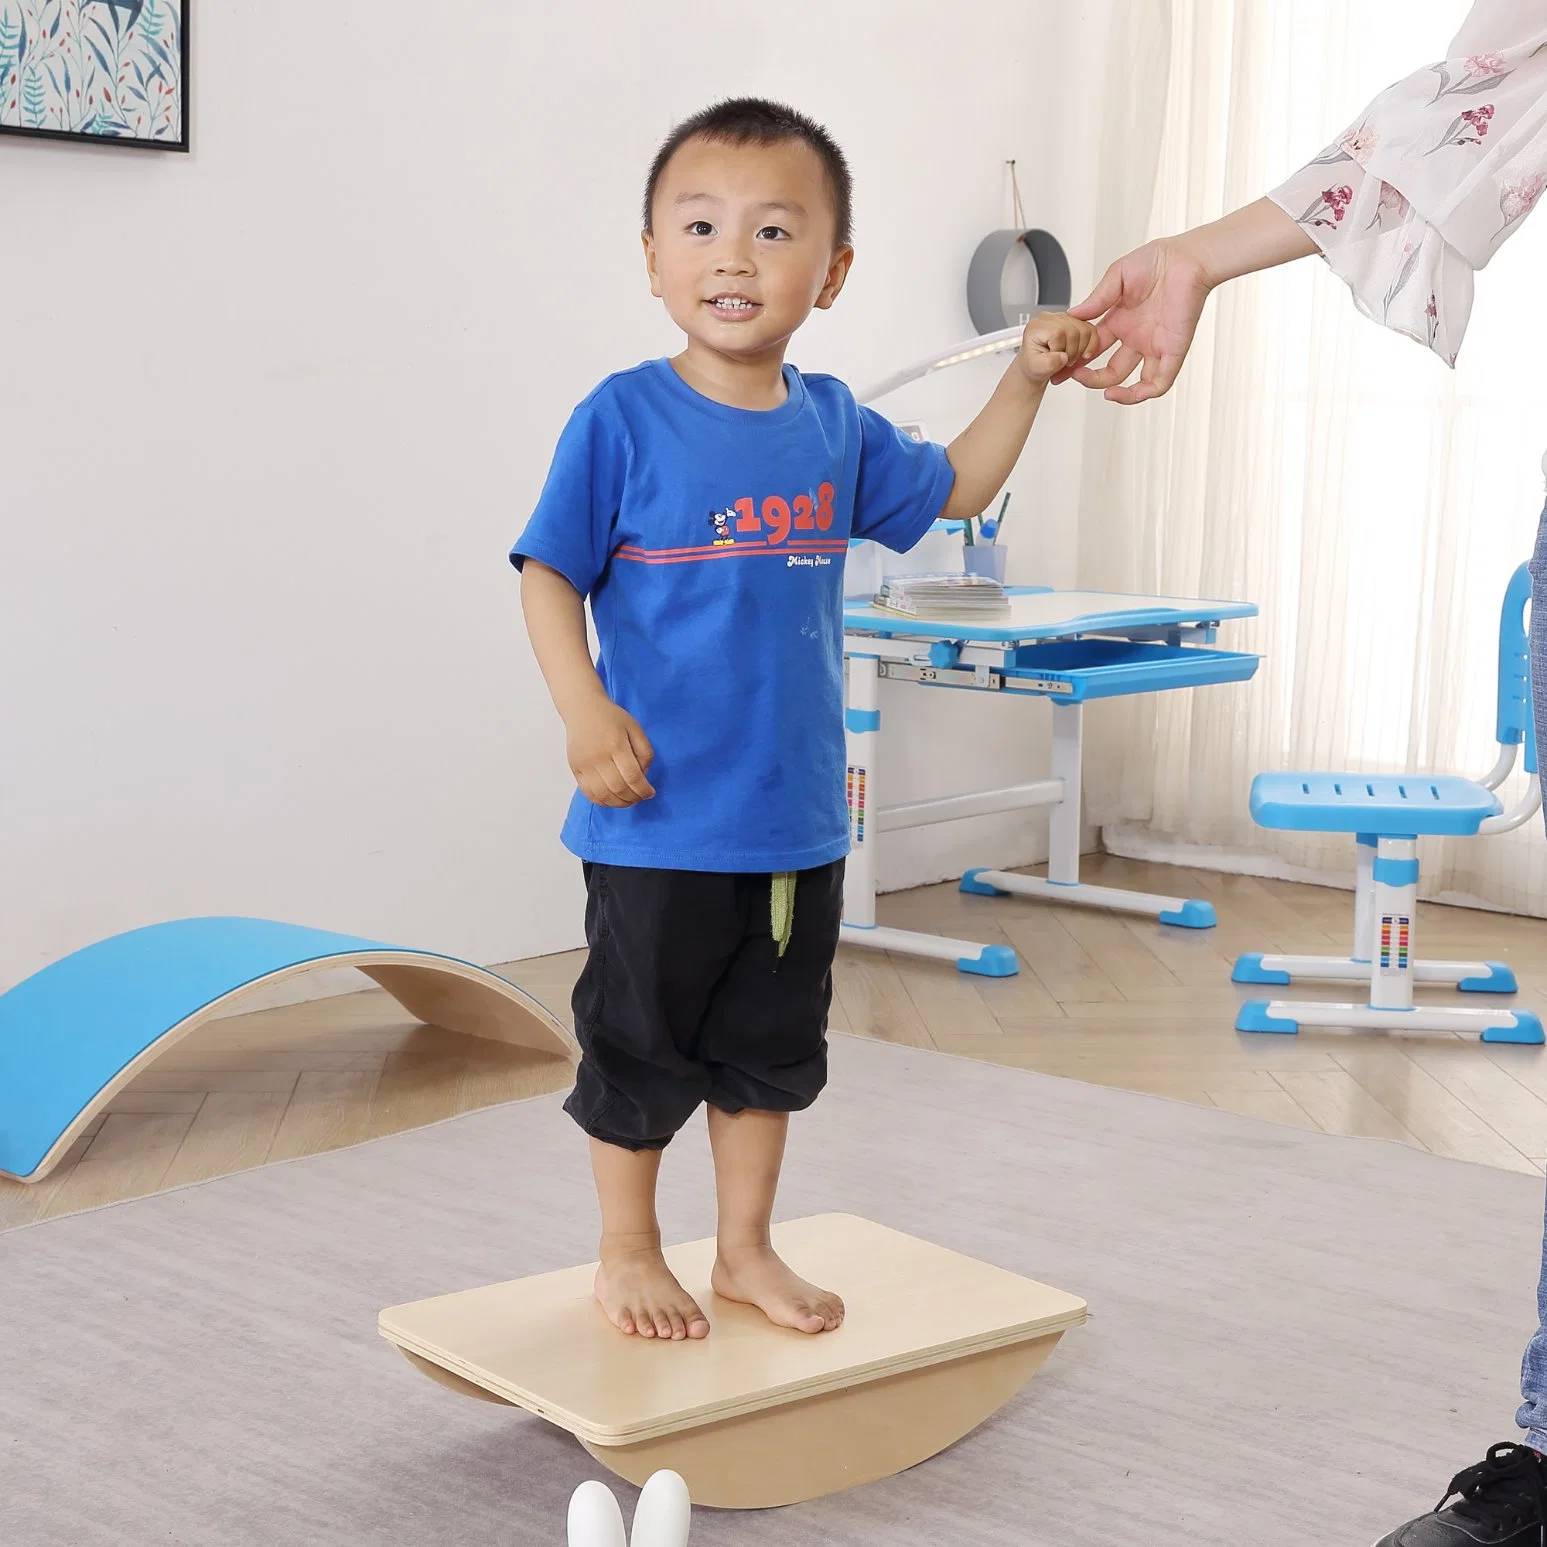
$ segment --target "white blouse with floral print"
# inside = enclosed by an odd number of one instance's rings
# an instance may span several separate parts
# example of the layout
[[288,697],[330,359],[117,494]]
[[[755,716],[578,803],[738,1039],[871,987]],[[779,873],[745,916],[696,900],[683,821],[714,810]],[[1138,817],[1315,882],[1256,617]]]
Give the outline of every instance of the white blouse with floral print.
[[1386,89],[1336,143],[1270,195],[1317,243],[1334,272],[1348,283],[1361,312],[1427,345],[1453,367],[1470,317],[1475,270],[1481,270],[1547,191],[1547,0],[1477,0],[1444,60]]

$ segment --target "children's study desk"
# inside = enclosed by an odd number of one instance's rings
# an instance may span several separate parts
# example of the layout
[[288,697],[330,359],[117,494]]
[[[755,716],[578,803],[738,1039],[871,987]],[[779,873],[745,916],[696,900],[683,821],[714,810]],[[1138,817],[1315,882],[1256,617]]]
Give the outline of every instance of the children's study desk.
[[[875,844],[879,834],[967,817],[1037,807],[1052,808],[1047,880],[986,868],[968,870],[962,890],[983,895],[1007,893],[1144,915],[1183,927],[1210,928],[1216,920],[1208,902],[1138,893],[1080,882],[1082,713],[1089,700],[1251,679],[1260,658],[1213,648],[1219,624],[1257,614],[1252,603],[1037,588],[1010,588],[1009,612],[967,622],[960,617],[908,616],[851,598],[845,605],[847,786],[851,837],[842,938],[850,944],[955,962],[962,971],[988,976],[1014,976],[1019,966],[1013,949],[880,926],[875,923]],[[881,680],[1051,700],[1053,725],[1049,778],[1030,784],[891,807],[876,806]]]

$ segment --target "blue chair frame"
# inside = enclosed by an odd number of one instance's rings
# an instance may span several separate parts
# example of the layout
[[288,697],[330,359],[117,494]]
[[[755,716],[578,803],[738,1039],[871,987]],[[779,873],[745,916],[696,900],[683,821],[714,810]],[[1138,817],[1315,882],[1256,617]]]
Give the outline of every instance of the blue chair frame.
[[[1243,1004],[1236,1025],[1240,1031],[1294,1034],[1303,1024],[1477,1032],[1485,1042],[1543,1043],[1543,1026],[1535,1013],[1508,1007],[1479,1008],[1414,1004],[1414,984],[1448,984],[1467,994],[1514,994],[1518,985],[1508,965],[1492,961],[1417,961],[1413,947],[1419,872],[1417,841],[1424,835],[1491,835],[1523,825],[1542,809],[1532,711],[1527,616],[1531,598],[1530,569],[1522,564],[1510,579],[1500,613],[1496,718],[1497,761],[1488,775],[1477,781],[1452,776],[1283,773],[1260,775],[1253,783],[1251,810],[1260,826],[1281,830],[1351,833],[1356,838],[1357,870],[1353,950],[1347,958],[1248,953],[1236,961],[1232,979],[1240,984],[1286,985],[1297,979],[1369,983],[1366,1005],[1256,1000]],[[1514,770],[1522,750],[1529,781],[1525,798],[1506,814],[1496,792]]]

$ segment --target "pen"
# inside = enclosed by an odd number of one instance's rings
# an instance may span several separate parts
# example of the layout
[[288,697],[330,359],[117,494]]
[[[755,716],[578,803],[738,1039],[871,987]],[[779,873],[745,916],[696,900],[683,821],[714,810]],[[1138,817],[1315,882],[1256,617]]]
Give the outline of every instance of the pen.
[[1002,528],[1010,498],[1010,491],[1006,490],[999,512],[994,524],[994,533],[992,541],[996,542]]

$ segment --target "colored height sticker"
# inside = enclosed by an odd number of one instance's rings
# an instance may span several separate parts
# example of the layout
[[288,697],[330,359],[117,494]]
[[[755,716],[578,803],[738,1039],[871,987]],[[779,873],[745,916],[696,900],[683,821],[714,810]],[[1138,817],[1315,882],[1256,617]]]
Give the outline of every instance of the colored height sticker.
[[864,841],[866,801],[866,769],[860,766],[849,765],[847,771],[847,798],[853,841],[861,845]]
[[1410,917],[1385,915],[1381,918],[1379,967],[1382,972],[1407,972],[1409,964]]

